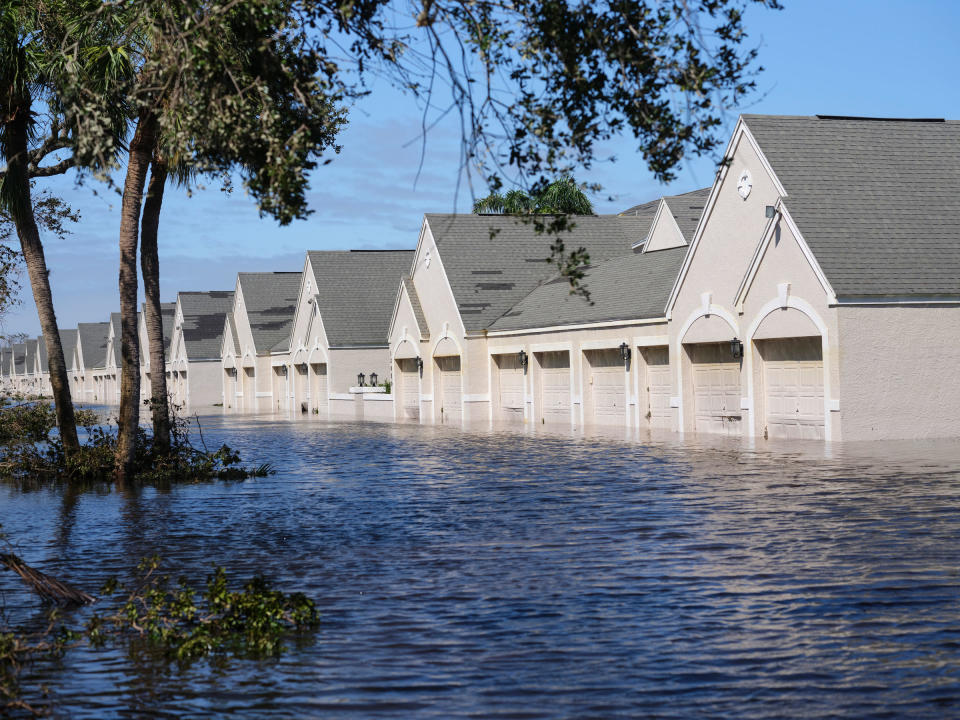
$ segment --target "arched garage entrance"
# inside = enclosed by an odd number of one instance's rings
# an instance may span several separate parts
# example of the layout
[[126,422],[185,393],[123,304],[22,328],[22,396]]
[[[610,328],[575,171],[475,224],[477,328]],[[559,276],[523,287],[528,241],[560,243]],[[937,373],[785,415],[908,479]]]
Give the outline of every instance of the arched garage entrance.
[[393,392],[397,408],[396,417],[400,419],[420,419],[420,365],[416,347],[408,340],[404,340],[397,348],[394,354],[394,385]]
[[311,411],[315,414],[325,414],[329,409],[328,384],[328,364],[326,359],[318,349],[314,349],[307,358],[307,380],[309,387],[309,401]]
[[681,340],[684,356],[682,360],[683,386],[689,388],[684,397],[686,429],[699,433],[718,434],[736,436],[742,434],[741,385],[741,369],[743,358],[734,353],[731,342],[736,335],[736,328],[717,313],[697,317],[690,325]]
[[459,349],[450,337],[441,340],[434,349],[435,381],[435,404],[437,408],[437,418],[442,422],[460,422],[462,418],[462,383],[461,360]]
[[798,309],[786,307],[775,309],[764,317],[752,335],[759,367],[754,372],[755,387],[759,386],[757,415],[763,425],[756,430],[767,438],[824,440],[825,435],[824,371],[822,335],[810,318]]

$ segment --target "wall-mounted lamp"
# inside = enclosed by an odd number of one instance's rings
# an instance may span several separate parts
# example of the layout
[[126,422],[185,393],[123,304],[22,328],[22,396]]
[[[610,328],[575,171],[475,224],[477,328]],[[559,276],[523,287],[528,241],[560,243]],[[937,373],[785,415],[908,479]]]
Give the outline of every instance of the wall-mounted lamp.
[[631,349],[625,341],[619,346],[620,354],[621,358],[625,363],[629,361],[631,356]]
[[421,356],[416,357],[417,364],[417,368],[419,373],[419,376],[422,380],[423,374],[423,370],[424,364]]
[[377,387],[377,383],[378,377],[377,373],[373,372],[371,373],[370,374],[370,382],[372,387]]
[[740,359],[743,355],[743,344],[740,340],[735,337],[731,340],[730,345],[731,355],[736,359]]
[[358,381],[358,386],[360,387],[364,387],[365,385],[365,377],[364,373],[360,372],[357,377]]
[[528,364],[528,356],[526,352],[521,349],[518,353],[518,361],[520,365],[523,369],[526,369]]
[[774,218],[776,214],[776,210],[775,206],[767,205],[765,208],[765,217],[769,219]]

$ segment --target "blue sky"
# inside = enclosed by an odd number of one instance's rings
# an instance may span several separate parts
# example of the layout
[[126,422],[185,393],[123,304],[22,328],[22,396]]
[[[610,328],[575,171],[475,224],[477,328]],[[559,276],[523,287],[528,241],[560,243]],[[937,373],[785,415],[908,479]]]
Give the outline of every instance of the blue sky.
[[[161,277],[163,300],[173,300],[178,290],[232,289],[237,271],[300,270],[306,249],[413,248],[424,212],[468,211],[472,202],[468,189],[458,184],[459,136],[455,127],[441,125],[428,135],[424,167],[417,178],[421,147],[418,138],[420,118],[413,101],[383,84],[351,112],[349,128],[341,135],[342,153],[311,177],[311,218],[284,228],[259,217],[254,203],[239,190],[228,196],[214,188],[194,193],[192,198],[172,187],[167,189],[160,228]],[[852,1],[784,0],[784,11],[749,10],[746,23],[765,70],[758,78],[758,91],[729,116],[727,131],[732,130],[738,112],[960,118],[960,99],[955,80],[960,54],[954,31],[960,26],[960,4],[951,0]],[[67,239],[46,238],[46,252],[60,327],[75,327],[78,321],[103,321],[117,307],[119,196],[91,181],[78,188],[69,176],[44,185],[61,194],[84,216]],[[669,186],[657,184],[627,138],[603,148],[597,157],[616,156],[616,163],[599,163],[576,178],[601,184],[605,191],[593,198],[598,213],[615,212],[666,193],[685,192],[712,182],[715,158],[692,159]],[[21,306],[4,318],[3,331],[40,333],[28,285]]]

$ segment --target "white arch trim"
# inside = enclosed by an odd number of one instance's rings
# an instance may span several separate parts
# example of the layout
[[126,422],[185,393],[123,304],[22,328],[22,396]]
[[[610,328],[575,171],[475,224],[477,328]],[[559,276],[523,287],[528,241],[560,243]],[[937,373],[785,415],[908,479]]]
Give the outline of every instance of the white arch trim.
[[676,405],[678,409],[678,432],[684,433],[684,423],[682,363],[682,351],[683,339],[694,322],[701,318],[716,315],[725,321],[731,328],[735,337],[738,333],[738,324],[735,317],[732,313],[721,306],[705,302],[705,306],[693,311],[680,328],[675,346],[671,351],[675,360],[675,369],[678,392]]
[[419,351],[412,338],[405,335],[393,346],[391,353],[391,359],[396,361],[396,356],[400,349],[405,343],[410,344],[413,348],[415,356],[419,358]]
[[[318,343],[312,348],[308,354],[307,359],[308,364],[311,364],[315,362],[314,357],[314,353],[318,353],[323,363],[329,365],[329,361],[327,353],[324,350]],[[328,372],[329,374],[329,367]]]
[[431,357],[434,357],[437,347],[443,340],[447,339],[451,340],[456,347],[460,356],[463,357],[463,349],[461,345],[454,336],[450,335],[448,331],[446,331],[438,337],[436,341],[432,344],[431,351]]
[[753,373],[753,338],[763,320],[775,310],[786,308],[793,308],[803,313],[812,321],[820,333],[822,345],[824,406],[824,435],[827,442],[832,441],[832,411],[838,410],[839,406],[832,398],[830,375],[830,367],[831,350],[827,325],[811,304],[803,299],[788,295],[786,298],[779,297],[768,301],[758,312],[749,326],[745,339],[745,346],[750,349],[744,355],[748,381],[748,397],[751,415],[751,429],[754,424],[755,393]]

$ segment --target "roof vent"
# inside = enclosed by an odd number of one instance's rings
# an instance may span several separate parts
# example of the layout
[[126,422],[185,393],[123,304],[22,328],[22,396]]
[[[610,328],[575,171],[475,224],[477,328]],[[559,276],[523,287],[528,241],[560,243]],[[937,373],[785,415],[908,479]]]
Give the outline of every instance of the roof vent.
[[876,117],[854,116],[830,115],[821,115],[819,114],[815,116],[821,120],[842,120],[888,122],[913,122],[942,123],[946,121],[942,118],[896,118]]

